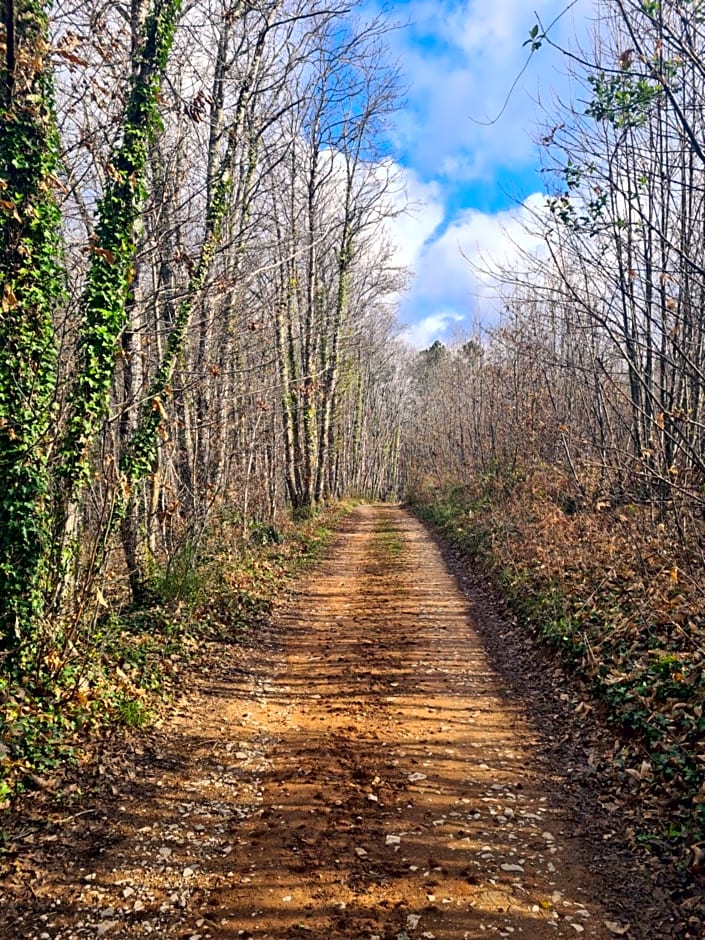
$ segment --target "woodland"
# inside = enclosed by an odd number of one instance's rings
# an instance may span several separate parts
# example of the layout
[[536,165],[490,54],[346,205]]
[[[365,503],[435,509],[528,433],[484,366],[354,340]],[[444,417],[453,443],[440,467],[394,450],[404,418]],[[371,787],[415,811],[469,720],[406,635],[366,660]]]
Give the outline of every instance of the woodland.
[[[516,269],[493,272],[503,311],[498,326],[418,353],[404,344],[395,311],[409,273],[398,268],[384,223],[406,208],[387,131],[403,101],[404,75],[386,48],[394,21],[333,0],[132,0],[131,4],[2,0],[0,78],[0,796],[5,806],[80,753],[81,740],[116,725],[146,724],[181,663],[210,635],[235,639],[266,616],[280,580],[318,554],[329,529],[351,501],[405,500],[456,549],[479,564],[519,617],[585,689],[585,711],[601,708],[622,739],[613,761],[649,808],[634,838],[697,873],[705,860],[705,632],[703,628],[705,548],[705,17],[698,0],[605,0],[597,6],[595,49],[566,53],[575,98],[552,104],[540,142],[549,197],[535,219],[544,248]],[[527,50],[537,56],[553,39],[539,23],[528,33]]]

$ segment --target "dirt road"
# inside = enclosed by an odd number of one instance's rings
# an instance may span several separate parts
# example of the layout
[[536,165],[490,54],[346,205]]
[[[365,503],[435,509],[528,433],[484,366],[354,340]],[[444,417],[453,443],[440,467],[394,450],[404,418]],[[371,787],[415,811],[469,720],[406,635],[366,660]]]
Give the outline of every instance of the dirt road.
[[34,846],[36,866],[45,865],[30,908],[0,915],[0,936],[57,940],[73,938],[315,938],[319,940],[472,940],[494,936],[538,939],[579,936],[599,940],[620,936],[652,940],[620,905],[618,887],[590,871],[605,849],[586,843],[573,831],[560,772],[542,757],[539,736],[489,665],[461,594],[430,537],[412,516],[394,507],[361,507],[348,519],[328,560],[311,573],[252,650],[229,651],[186,697],[178,713],[116,786],[114,801],[59,832],[56,846]]

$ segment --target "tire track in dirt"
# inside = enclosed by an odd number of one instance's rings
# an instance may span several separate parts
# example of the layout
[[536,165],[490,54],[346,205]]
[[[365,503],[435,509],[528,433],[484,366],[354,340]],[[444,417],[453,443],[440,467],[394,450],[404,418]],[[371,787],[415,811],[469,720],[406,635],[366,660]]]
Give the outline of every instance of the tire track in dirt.
[[[469,619],[467,605],[429,535],[410,514],[391,506],[364,506],[349,517],[327,560],[306,578],[249,655],[229,652],[163,733],[156,755],[105,817],[91,859],[78,855],[46,881],[41,921],[28,915],[18,936],[56,940],[102,936],[128,938],[149,936],[220,940],[311,937],[320,940],[474,940],[486,937],[582,937],[600,940],[627,933],[622,913],[602,906],[608,887],[578,861],[590,855],[565,827],[559,780],[539,756],[538,738],[518,706],[505,698]],[[627,935],[639,939],[638,924]]]

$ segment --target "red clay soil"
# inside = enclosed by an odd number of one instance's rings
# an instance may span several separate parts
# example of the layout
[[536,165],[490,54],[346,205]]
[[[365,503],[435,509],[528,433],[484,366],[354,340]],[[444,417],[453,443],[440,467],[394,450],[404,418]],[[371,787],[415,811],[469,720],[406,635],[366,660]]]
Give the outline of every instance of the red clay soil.
[[[571,938],[651,940],[671,936],[670,914],[659,898],[653,899],[642,865],[618,841],[619,820],[586,826],[584,818],[597,819],[569,780],[575,772],[546,745],[546,733],[531,720],[532,706],[508,691],[500,670],[491,667],[468,603],[427,531],[409,514],[394,506],[359,507],[345,523],[328,558],[305,578],[249,648],[212,647],[209,668],[201,672],[169,721],[148,735],[113,780],[106,760],[104,792],[76,815],[14,833],[14,863],[5,869],[0,926],[2,940],[67,940],[75,938],[128,938],[377,940],[475,940],[479,938]],[[482,616],[482,602],[474,603],[474,617]]]

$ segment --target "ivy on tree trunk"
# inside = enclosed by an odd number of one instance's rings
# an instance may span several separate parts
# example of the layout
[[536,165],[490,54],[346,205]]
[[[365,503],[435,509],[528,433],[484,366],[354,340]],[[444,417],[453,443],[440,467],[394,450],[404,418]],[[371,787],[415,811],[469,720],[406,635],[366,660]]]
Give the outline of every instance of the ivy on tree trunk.
[[125,112],[122,140],[108,166],[108,180],[98,207],[98,221],[91,249],[91,262],[83,298],[84,316],[79,335],[77,372],[70,396],[70,418],[62,447],[56,520],[55,564],[65,562],[66,540],[70,538],[77,497],[89,479],[91,448],[97,437],[108,405],[119,341],[127,322],[130,285],[134,277],[135,233],[146,193],[145,179],[150,144],[161,125],[158,100],[182,0],[157,0],[146,18]]
[[65,287],[61,261],[60,212],[55,198],[59,153],[52,78],[50,74],[47,5],[43,0],[5,0],[2,6],[4,60],[0,65],[0,227],[3,236],[0,251],[0,550],[0,648],[14,653],[29,643],[42,609],[50,526],[48,502],[48,458],[51,424],[55,417],[56,354],[53,315]]
[[0,466],[3,482],[0,503],[0,647],[10,651],[29,650],[45,609],[50,581],[61,577],[66,541],[77,500],[90,475],[90,453],[106,411],[115,367],[115,352],[124,326],[135,253],[134,235],[144,199],[148,147],[160,125],[158,99],[173,38],[181,0],[156,0],[146,18],[126,106],[122,139],[108,167],[108,178],[99,209],[83,303],[76,374],[70,394],[68,425],[59,450],[55,505],[51,506],[49,454],[57,374],[53,316],[62,295],[65,279],[60,248],[60,212],[56,199],[59,144],[54,107],[47,5],[43,0],[4,0],[2,7],[4,59],[0,64],[0,217],[3,242],[0,257]]

